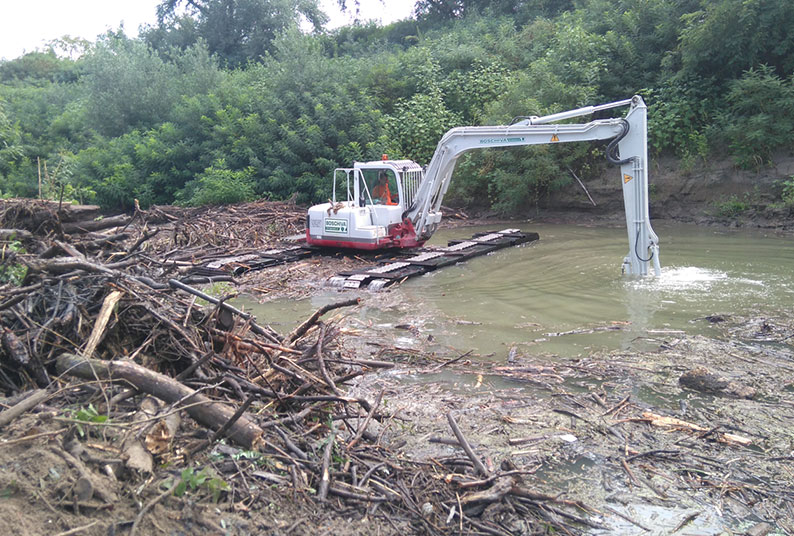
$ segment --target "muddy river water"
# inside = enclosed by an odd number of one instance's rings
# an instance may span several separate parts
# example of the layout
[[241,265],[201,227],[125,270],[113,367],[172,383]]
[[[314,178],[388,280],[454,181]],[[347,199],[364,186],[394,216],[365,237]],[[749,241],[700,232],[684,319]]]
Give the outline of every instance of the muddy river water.
[[[396,330],[396,343],[411,346],[430,338],[435,344],[473,353],[486,360],[504,360],[512,348],[525,353],[570,357],[596,350],[639,348],[648,341],[682,331],[693,335],[711,329],[704,317],[715,315],[753,315],[757,310],[772,314],[794,303],[794,248],[792,237],[755,230],[729,230],[689,225],[656,225],[661,244],[662,276],[641,279],[622,276],[619,266],[629,247],[624,229],[617,227],[538,224],[524,224],[521,229],[540,233],[539,242],[504,250],[407,281],[401,286],[379,294],[365,293],[365,306],[359,312],[361,323],[382,328],[411,326],[413,334]],[[266,323],[271,323],[281,331],[286,331],[321,305],[342,299],[339,290],[329,289],[303,300],[278,300],[260,304],[245,299],[244,304]],[[445,245],[447,240],[468,237],[475,231],[491,229],[469,227],[439,231],[429,245]]]

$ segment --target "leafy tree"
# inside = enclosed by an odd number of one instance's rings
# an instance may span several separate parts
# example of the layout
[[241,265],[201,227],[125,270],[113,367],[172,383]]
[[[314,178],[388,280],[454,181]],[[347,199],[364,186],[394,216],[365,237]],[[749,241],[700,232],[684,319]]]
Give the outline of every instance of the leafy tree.
[[161,27],[178,33],[184,38],[192,28],[178,13],[180,8],[185,9],[189,15],[195,19],[195,35],[205,40],[211,52],[217,55],[233,66],[240,65],[250,60],[257,60],[268,53],[275,38],[286,30],[296,28],[301,17],[305,17],[318,31],[328,18],[319,10],[316,0],[163,0],[158,7],[158,17]]
[[600,78],[602,93],[608,98],[621,98],[637,92],[639,88],[656,86],[679,70],[675,53],[684,24],[681,17],[699,8],[699,0],[589,0],[580,4],[569,20],[577,26],[601,38],[599,54],[605,63],[605,69]]
[[177,88],[172,82],[178,75],[178,70],[174,65],[165,62],[142,42],[130,39],[122,34],[112,34],[98,44],[95,52],[86,59],[87,118],[100,134],[118,136],[134,128],[155,125],[165,120],[175,101]]
[[0,101],[0,178],[4,178],[10,169],[12,162],[22,156],[22,149],[20,145],[21,138],[18,125],[12,124],[5,114],[2,101]]
[[202,38],[198,26],[198,22],[194,17],[187,15],[180,15],[172,14],[165,20],[160,21],[157,25],[145,27],[141,33],[141,39],[150,47],[162,55],[167,55],[176,50],[184,50],[198,43]]
[[794,75],[785,80],[776,75],[770,66],[762,66],[757,69],[752,69],[744,73],[740,79],[731,82],[727,98],[731,114],[725,119],[727,123],[724,133],[728,141],[731,152],[735,157],[738,164],[743,167],[756,167],[768,163],[776,150],[783,148],[791,148],[791,141],[794,136]]
[[86,105],[88,120],[101,135],[118,136],[134,128],[150,127],[166,121],[182,95],[189,95],[211,91],[222,78],[217,67],[201,43],[181,52],[174,53],[168,62],[141,41],[130,39],[122,34],[110,34],[97,44],[96,49],[86,60],[86,71],[85,80],[88,97]]
[[462,123],[461,117],[452,112],[445,106],[442,93],[440,88],[435,87],[424,93],[415,94],[410,100],[399,102],[390,121],[390,130],[402,148],[401,152],[410,158],[425,164],[429,163],[442,136],[447,130]]
[[536,17],[545,17],[556,16],[564,11],[572,9],[574,2],[570,0],[417,0],[414,10],[415,15],[421,20],[439,22],[460,19],[477,12],[486,13],[492,16],[510,16],[515,18],[517,22],[523,23]]
[[235,99],[235,107],[217,116],[224,126],[216,129],[217,137],[229,149],[227,161],[231,169],[243,169],[252,165],[256,171],[257,193],[285,199],[297,191],[299,202],[324,200],[330,192],[330,175],[334,167],[351,164],[352,160],[373,159],[388,151],[390,143],[385,134],[385,118],[374,106],[374,100],[362,90],[361,82],[368,60],[330,59],[323,56],[319,41],[296,33],[289,33],[276,42],[273,54],[260,65],[253,65],[230,80],[229,95]]
[[[84,132],[84,124],[79,113],[75,114],[75,104],[80,95],[80,88],[75,84],[36,83],[8,86],[0,85],[0,100],[5,100],[5,113],[19,136],[19,156],[6,164],[5,177],[6,186],[0,186],[5,191],[18,196],[38,196],[38,161],[58,162],[62,153],[72,153],[80,149],[85,142]],[[67,115],[75,121],[69,123],[68,131],[60,130],[65,126],[59,119]]]
[[52,82],[72,82],[78,79],[79,73],[78,65],[72,60],[59,58],[52,47],[44,51],[38,51],[27,53],[15,59],[0,62],[0,83],[19,86],[28,85],[35,85],[40,86]]
[[356,57],[381,53],[395,46],[403,48],[414,46],[420,42],[420,33],[419,26],[415,20],[408,19],[398,21],[383,27],[372,21],[342,27],[330,32],[324,33],[316,37],[322,40],[326,55],[332,57],[344,55]]
[[76,60],[88,53],[93,49],[93,43],[85,39],[77,37],[73,37],[67,34],[55,39],[48,41],[46,45],[47,50],[55,52],[58,57]]
[[416,17],[428,20],[438,19],[445,20],[460,18],[464,16],[468,4],[461,0],[417,0],[414,10]]
[[[480,207],[490,207],[503,214],[520,213],[538,205],[549,193],[569,183],[571,179],[568,168],[581,169],[590,165],[590,144],[565,144],[477,150],[466,154],[461,160],[450,189],[450,200]],[[516,75],[514,82],[498,99],[485,106],[484,124],[507,124],[515,116],[544,115],[571,108],[587,93],[586,89],[573,86],[554,94],[549,88],[563,89],[564,85],[546,85],[544,79],[541,84],[533,75]]]
[[694,163],[695,157],[705,157],[708,150],[708,134],[713,130],[710,125],[716,112],[713,101],[708,98],[706,84],[696,79],[666,84],[652,90],[643,90],[642,94],[648,105],[649,142],[651,150],[657,155],[667,152],[676,154],[689,164]]
[[756,68],[763,64],[771,67],[780,75],[786,75],[794,71],[794,36],[789,30],[794,24],[794,4],[789,0],[728,0],[712,1],[702,0],[701,9],[687,14],[682,18],[686,24],[680,35],[680,54],[683,72],[688,75],[696,75],[704,79],[712,78],[719,84],[725,81],[740,77],[743,71]]
[[[116,138],[97,138],[91,146],[77,154],[76,175],[80,186],[94,188],[100,205],[116,208],[129,208],[137,198],[143,206],[172,203],[184,186],[211,164],[213,158],[211,151],[214,146],[206,139],[211,136],[206,125],[209,119],[188,121],[189,115],[208,111],[218,103],[213,98],[205,99],[194,98],[183,102],[185,108],[179,125],[169,122],[147,131],[135,130]],[[190,200],[183,196],[182,200]]]
[[512,78],[508,70],[496,62],[485,64],[479,60],[475,60],[468,71],[456,71],[450,74],[442,83],[450,108],[461,114],[463,124],[478,124],[487,105],[504,92],[512,84]]

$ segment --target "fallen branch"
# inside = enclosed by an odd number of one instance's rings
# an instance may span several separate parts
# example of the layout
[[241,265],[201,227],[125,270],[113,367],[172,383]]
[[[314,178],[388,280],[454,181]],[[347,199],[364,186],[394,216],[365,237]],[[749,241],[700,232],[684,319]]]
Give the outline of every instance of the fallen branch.
[[39,405],[49,397],[49,393],[45,390],[33,390],[30,395],[10,408],[0,413],[0,428],[5,426],[23,414]]
[[[130,361],[104,361],[82,357],[66,353],[57,358],[57,368],[60,373],[91,380],[121,380],[168,403],[179,403],[189,405],[186,409],[187,413],[200,424],[214,430],[218,430],[233,417],[235,412],[230,408],[214,401],[167,376],[157,373]],[[250,449],[256,449],[263,445],[262,430],[246,418],[242,417],[230,427],[227,435],[232,441]]]
[[249,396],[228,420],[214,433],[210,439],[210,443],[214,442],[215,440],[223,438],[227,432],[243,415],[250,406],[254,400],[253,396]]
[[512,488],[511,493],[512,495],[534,501],[539,501],[555,503],[577,508],[583,511],[591,513],[598,513],[599,512],[579,501],[573,501],[542,493],[533,491],[517,485]]
[[[660,415],[645,411],[642,415],[642,420],[649,422],[652,426],[680,429],[701,432],[708,432],[710,429],[675,418]],[[734,443],[744,446],[752,445],[752,440],[741,435],[729,433],[721,433],[717,435],[718,441],[725,443]]]
[[330,311],[338,308],[356,305],[360,302],[358,298],[354,298],[346,301],[328,304],[320,308],[307,320],[288,335],[286,339],[287,343],[291,343],[297,340],[303,335],[318,321],[321,316]]
[[325,382],[335,395],[339,395],[341,394],[327,370],[322,353],[323,349],[323,343],[326,333],[326,326],[323,324],[321,328],[316,347],[316,355],[319,368]]
[[33,238],[33,234],[27,230],[19,229],[0,229],[0,240],[6,241],[15,240],[28,240]]
[[574,177],[581,187],[585,193],[592,204],[593,206],[597,206],[596,202],[595,202],[582,181],[581,180],[569,166],[568,168],[567,168],[570,174]]
[[94,327],[87,343],[81,354],[87,358],[92,356],[104,333],[112,313],[115,306],[121,298],[123,292],[117,291],[113,291],[106,296],[99,314],[94,325]]
[[78,527],[59,533],[54,536],[71,536],[77,534],[90,528],[97,524],[99,520],[96,520],[88,524]]
[[617,411],[622,408],[622,407],[628,403],[631,397],[630,393],[614,406],[602,414],[602,416],[606,416]]
[[444,362],[428,370],[428,372],[434,372],[444,367],[459,361],[464,358],[467,357],[473,353],[473,350],[469,350],[467,353],[462,354],[457,357],[450,360]]
[[[686,525],[691,522],[699,516],[703,512],[699,511],[694,512],[690,513],[684,517],[674,529],[671,533],[672,534],[676,533]],[[748,530],[748,534],[752,533]]]
[[134,429],[137,424],[146,422],[160,411],[160,403],[156,398],[150,397],[145,397],[138,405],[139,410],[133,417],[133,426],[127,433],[127,435],[122,442],[122,451],[125,464],[128,468],[148,475],[153,472],[154,460],[151,452],[146,449],[144,442],[140,437],[140,433]]
[[454,418],[451,412],[447,414],[447,420],[452,430],[461,446],[474,465],[478,472],[483,476],[488,477],[489,473],[481,461],[474,452],[468,442],[463,435]]
[[76,469],[80,476],[89,482],[95,494],[99,496],[106,504],[114,504],[118,499],[115,493],[107,491],[104,486],[97,485],[96,480],[97,477],[88,469],[82,461],[59,447],[51,447],[50,450],[62,458],[70,465]]
[[318,488],[318,499],[321,501],[326,501],[330,483],[330,464],[336,437],[336,431],[332,423],[332,427],[325,446],[322,461],[321,479]]
[[461,497],[461,503],[465,505],[482,502],[491,503],[498,502],[506,495],[510,494],[518,481],[512,476],[505,476],[497,479],[488,489],[470,493]]
[[179,478],[174,480],[174,481],[170,487],[145,505],[136,517],[130,531],[130,536],[135,536],[137,529],[146,513],[154,506],[172,493],[181,481]]
[[96,220],[91,220],[72,223],[67,223],[63,225],[63,231],[68,234],[83,233],[102,230],[114,227],[120,227],[126,225],[131,221],[132,217],[127,215],[120,215],[118,216],[109,217]]
[[49,437],[53,436],[58,435],[66,431],[66,428],[57,430],[24,436],[16,439],[8,440],[0,440],[0,445],[5,446],[27,442],[35,440],[44,437]]
[[618,511],[606,505],[605,509],[613,514],[646,531],[652,531],[629,516]]
[[364,421],[358,429],[354,438],[350,442],[347,447],[348,449],[352,449],[355,445],[361,438],[365,432],[378,406],[379,406],[385,391],[383,388],[379,393],[374,404],[369,411]]
[[168,283],[171,287],[183,290],[208,302],[218,306],[232,313],[237,315],[246,320],[250,320],[250,327],[252,332],[265,337],[277,344],[281,342],[277,334],[256,324],[252,315],[244,312],[218,299],[174,279],[170,279]]

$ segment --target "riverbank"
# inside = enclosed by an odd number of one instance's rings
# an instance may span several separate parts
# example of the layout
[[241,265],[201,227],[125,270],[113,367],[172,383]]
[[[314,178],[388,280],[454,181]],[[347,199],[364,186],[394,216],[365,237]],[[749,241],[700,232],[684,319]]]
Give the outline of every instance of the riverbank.
[[[749,170],[739,169],[727,158],[710,161],[699,159],[689,162],[669,157],[653,160],[649,172],[649,192],[650,214],[653,221],[665,220],[702,225],[757,228],[788,231],[794,230],[794,207],[786,206],[782,200],[783,184],[794,177],[794,157],[784,154],[775,156],[771,165]],[[622,192],[618,178],[613,167],[596,167],[590,175],[581,177],[582,185],[574,180],[542,201],[540,210],[533,215],[547,221],[579,222],[583,219],[596,219],[602,221],[622,221],[624,215]]]

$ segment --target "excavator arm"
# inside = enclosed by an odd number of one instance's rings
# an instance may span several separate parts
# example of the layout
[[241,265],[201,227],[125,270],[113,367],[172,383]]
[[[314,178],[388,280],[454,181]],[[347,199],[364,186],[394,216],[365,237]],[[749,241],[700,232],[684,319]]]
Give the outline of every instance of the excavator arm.
[[[441,219],[440,209],[458,159],[464,153],[474,149],[576,142],[612,139],[607,148],[607,159],[620,167],[629,246],[629,252],[623,263],[623,269],[626,274],[647,275],[651,264],[656,275],[660,274],[658,238],[651,228],[648,207],[647,107],[640,96],[630,99],[602,105],[583,108],[542,117],[531,117],[507,126],[454,127],[442,137],[432,158],[412,205],[407,209],[405,215],[412,223],[419,241],[424,241],[434,233]],[[597,111],[629,105],[630,109],[624,118],[597,120],[582,124],[554,124],[555,121],[591,114]]]

